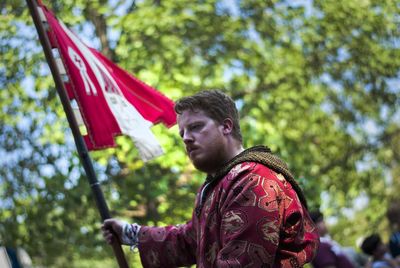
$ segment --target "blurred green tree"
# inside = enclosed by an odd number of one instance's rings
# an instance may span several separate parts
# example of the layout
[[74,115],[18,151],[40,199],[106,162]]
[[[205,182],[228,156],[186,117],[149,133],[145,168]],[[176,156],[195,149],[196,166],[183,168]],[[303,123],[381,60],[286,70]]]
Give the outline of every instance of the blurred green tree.
[[[386,232],[385,214],[386,202],[400,191],[399,177],[400,121],[399,107],[400,43],[400,4],[395,0],[333,1],[263,1],[259,0],[145,1],[95,1],[43,1],[63,21],[83,39],[125,69],[174,100],[202,89],[219,88],[229,93],[235,100],[241,112],[245,147],[260,144],[267,145],[287,162],[306,192],[311,208],[322,207],[326,215],[338,223],[331,229],[333,237],[344,244],[354,246],[357,239],[371,231]],[[0,106],[2,111],[0,129],[0,243],[24,246],[37,265],[48,267],[109,267],[116,265],[111,250],[103,241],[99,230],[100,219],[75,150],[74,144],[28,10],[24,2],[5,0],[0,6]],[[164,156],[144,165],[132,143],[125,137],[117,138],[118,147],[91,154],[113,216],[145,224],[163,224],[182,223],[190,217],[194,195],[204,176],[193,169],[186,157],[175,126],[169,130],[157,125],[153,129],[166,151]],[[140,266],[138,255],[127,253],[129,260],[135,268]]]

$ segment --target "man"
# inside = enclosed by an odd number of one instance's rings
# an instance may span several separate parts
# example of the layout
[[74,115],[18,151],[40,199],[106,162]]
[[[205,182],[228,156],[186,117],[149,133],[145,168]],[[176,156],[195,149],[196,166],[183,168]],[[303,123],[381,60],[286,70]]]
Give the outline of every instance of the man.
[[383,243],[379,234],[372,234],[364,239],[361,245],[362,251],[371,257],[370,263],[368,263],[367,267],[376,268],[400,268],[400,262],[392,257],[389,252],[387,245]]
[[319,249],[315,258],[313,259],[312,264],[314,268],[355,268],[356,260],[353,264],[351,259],[346,255],[343,249],[336,241],[332,240],[328,234],[328,230],[324,220],[323,215],[320,211],[312,211],[310,214],[312,219],[317,227],[320,238],[320,244]]
[[392,232],[390,236],[389,247],[390,252],[393,258],[397,258],[400,263],[400,200],[394,200],[390,202],[387,212],[387,216],[389,223]]
[[185,145],[188,156],[197,169],[207,174],[204,185],[199,190],[191,220],[182,225],[163,227],[149,227],[125,223],[114,219],[106,220],[102,227],[104,236],[110,244],[113,240],[113,236],[109,230],[113,230],[124,244],[138,246],[143,267],[177,267],[195,264],[199,267],[301,267],[312,259],[317,249],[319,242],[317,231],[307,211],[305,198],[299,186],[294,180],[285,163],[271,153],[267,147],[259,146],[244,150],[242,144],[242,137],[240,129],[238,112],[232,99],[220,91],[202,91],[202,92],[182,99],[176,103],[175,110],[178,115],[179,132]]

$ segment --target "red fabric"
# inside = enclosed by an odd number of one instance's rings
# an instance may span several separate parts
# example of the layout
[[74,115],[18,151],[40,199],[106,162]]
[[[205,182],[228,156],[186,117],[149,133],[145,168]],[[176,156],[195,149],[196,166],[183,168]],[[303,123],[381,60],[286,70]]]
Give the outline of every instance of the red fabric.
[[[143,267],[176,267],[197,264],[198,267],[301,267],[306,263],[310,262],[315,255],[319,244],[319,237],[315,226],[290,184],[279,174],[260,164],[249,162],[245,162],[234,167],[213,189],[208,196],[199,216],[193,215],[191,221],[183,225],[163,227],[142,227],[139,236],[139,249]],[[196,202],[196,208],[199,201],[199,193]]]
[[94,49],[90,50],[97,56],[113,75],[120,87],[126,99],[135,106],[135,107],[142,115],[146,119],[154,123],[162,122],[169,127],[173,126],[176,122],[176,114],[174,110],[174,103],[169,99],[162,95],[162,94],[131,75],[127,72],[117,66],[103,55]]
[[[176,123],[176,116],[173,108],[175,103],[157,91],[134,77],[113,63],[97,51],[85,45],[56,19],[56,18],[46,7],[42,5],[49,27],[48,35],[53,47],[57,47],[67,71],[68,76],[70,80],[66,85],[69,97],[74,98],[77,102],[89,134],[85,139],[89,149],[100,149],[108,147],[115,146],[114,136],[124,134],[121,121],[118,117],[110,105],[110,102],[114,96],[125,98],[127,104],[132,106],[130,109],[136,109],[150,124],[162,122],[169,127]],[[131,115],[120,113],[119,118],[123,118]],[[126,127],[132,127],[130,121]],[[123,111],[129,111],[129,109],[122,110]]]

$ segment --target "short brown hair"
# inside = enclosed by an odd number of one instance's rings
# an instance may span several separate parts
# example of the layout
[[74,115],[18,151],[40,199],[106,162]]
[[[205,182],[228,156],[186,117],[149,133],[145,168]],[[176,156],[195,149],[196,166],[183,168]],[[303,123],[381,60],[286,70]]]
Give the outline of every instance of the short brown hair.
[[380,236],[377,234],[373,234],[365,238],[361,245],[361,248],[364,253],[368,255],[373,255],[375,251],[378,247],[381,242],[382,244]]
[[234,138],[242,142],[242,138],[239,121],[239,114],[234,102],[233,99],[224,93],[218,90],[205,90],[197,93],[192,96],[184,97],[177,101],[175,105],[175,111],[178,115],[183,113],[186,110],[196,111],[199,110],[203,111],[204,113],[212,119],[221,124],[226,118],[230,118],[233,122],[233,129],[232,134]]

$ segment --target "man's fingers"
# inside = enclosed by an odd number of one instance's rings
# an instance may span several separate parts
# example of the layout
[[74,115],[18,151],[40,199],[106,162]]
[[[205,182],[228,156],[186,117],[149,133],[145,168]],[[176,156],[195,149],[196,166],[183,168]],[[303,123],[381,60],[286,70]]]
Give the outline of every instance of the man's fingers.
[[113,226],[110,224],[103,224],[101,225],[101,229],[104,233],[104,231],[108,231],[113,229]]
[[113,219],[107,219],[103,221],[102,228],[104,227],[105,229],[110,228],[110,230],[113,226],[113,223],[116,221]]
[[108,244],[112,244],[114,242],[114,238],[115,239],[113,234],[111,233],[109,233],[105,238]]
[[116,236],[112,233],[114,233],[113,226],[113,219],[106,219],[101,226],[101,231],[102,229],[104,239],[105,239],[108,244],[112,244],[113,243],[115,238],[113,237]]
[[[113,243],[115,238],[114,237],[113,231],[112,233],[110,230],[111,229],[105,228],[103,231],[103,236],[105,240],[106,240],[108,244],[112,244]],[[103,230],[103,227],[102,228]]]
[[121,243],[121,235],[122,231],[123,223],[122,221],[111,218],[103,221],[103,223],[101,227],[102,233],[103,231],[103,236],[107,242],[107,243],[111,244],[116,242]]

